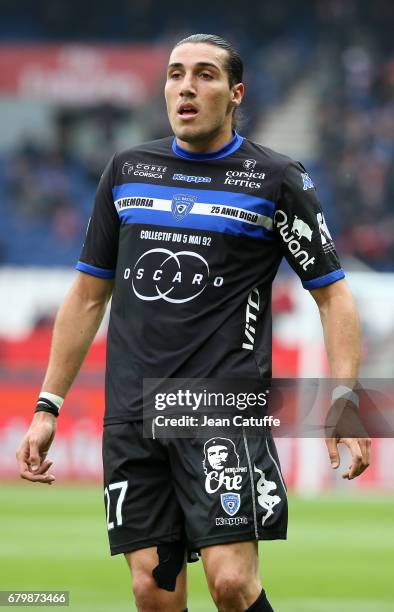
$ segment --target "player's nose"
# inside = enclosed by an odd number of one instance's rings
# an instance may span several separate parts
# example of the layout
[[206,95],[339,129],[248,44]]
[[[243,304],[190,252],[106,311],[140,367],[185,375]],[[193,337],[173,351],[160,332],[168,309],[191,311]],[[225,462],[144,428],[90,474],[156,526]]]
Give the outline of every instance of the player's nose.
[[180,94],[181,96],[196,95],[196,88],[195,79],[192,74],[185,73],[184,78],[183,78],[181,83]]

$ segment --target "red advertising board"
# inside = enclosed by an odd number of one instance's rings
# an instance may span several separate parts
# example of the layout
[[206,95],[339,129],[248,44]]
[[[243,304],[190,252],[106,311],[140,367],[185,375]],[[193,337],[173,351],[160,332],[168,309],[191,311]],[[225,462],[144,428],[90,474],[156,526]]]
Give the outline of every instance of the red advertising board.
[[145,101],[157,86],[165,68],[168,52],[165,46],[138,45],[35,44],[23,45],[0,45],[0,93],[73,105],[94,104],[107,102],[128,105],[137,105]]
[[[68,396],[58,420],[58,430],[49,455],[54,462],[53,471],[58,479],[87,480],[100,480],[102,475],[101,454],[101,437],[104,408],[103,385],[92,385],[78,382]],[[283,472],[289,488],[305,494],[335,487],[343,488],[344,484],[341,475],[351,463],[349,449],[341,446],[342,464],[337,471],[331,469],[324,439],[315,439],[277,438],[277,444]],[[0,382],[0,400],[1,404],[0,423],[0,478],[18,478],[15,452],[30,422],[39,387],[37,384],[16,382],[10,383]],[[394,479],[392,467],[394,460],[394,442],[391,438],[373,439],[371,466],[362,476],[347,484],[349,491],[360,489],[394,490]]]
[[[100,338],[93,343],[77,381],[68,395],[58,420],[58,430],[49,455],[54,462],[53,471],[57,478],[79,480],[100,480],[102,475],[101,454],[101,438],[104,410],[104,380],[105,338]],[[0,352],[0,478],[18,478],[15,452],[29,425],[46,366],[50,345],[51,329],[37,329],[27,337],[19,341],[2,339]],[[304,494],[309,494],[334,487],[342,488],[346,485],[346,490],[371,489],[386,491],[394,491],[394,440],[390,438],[373,439],[372,462],[365,474],[350,483],[345,483],[340,476],[351,463],[349,450],[341,445],[342,466],[336,471],[331,469],[324,439],[279,437],[277,444],[282,467],[288,487]],[[286,376],[295,370],[295,353],[287,356],[278,343],[274,343],[274,362],[284,364]]]
[[[58,428],[55,441],[50,452],[50,458],[54,460],[53,471],[57,477],[71,479],[97,479],[101,477],[101,434],[104,409],[104,395],[102,386],[76,385],[69,395],[58,423]],[[12,478],[18,476],[15,458],[15,452],[30,423],[37,396],[39,386],[35,384],[7,383],[0,383],[0,394],[2,410],[0,416],[0,478]]]

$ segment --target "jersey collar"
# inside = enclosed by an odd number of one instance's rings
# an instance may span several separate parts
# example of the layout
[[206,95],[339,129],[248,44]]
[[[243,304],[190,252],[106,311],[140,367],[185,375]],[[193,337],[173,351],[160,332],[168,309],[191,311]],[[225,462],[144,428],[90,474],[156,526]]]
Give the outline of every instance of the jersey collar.
[[233,132],[233,138],[223,147],[215,151],[207,153],[192,153],[180,147],[176,142],[176,138],[174,137],[172,145],[172,149],[175,154],[185,159],[197,161],[205,161],[223,158],[235,152],[241,145],[243,141],[243,137],[238,134],[234,129]]

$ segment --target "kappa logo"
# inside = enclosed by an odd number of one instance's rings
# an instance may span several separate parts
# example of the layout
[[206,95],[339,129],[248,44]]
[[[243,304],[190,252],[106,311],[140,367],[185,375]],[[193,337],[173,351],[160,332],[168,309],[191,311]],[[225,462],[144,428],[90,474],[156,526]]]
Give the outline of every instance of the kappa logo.
[[295,215],[291,231],[299,237],[300,239],[304,237],[305,238],[310,242],[311,242],[312,236],[312,230],[307,223],[303,221]]
[[233,516],[237,513],[240,508],[241,503],[240,500],[240,494],[236,493],[221,493],[221,504],[223,509],[229,516]]
[[259,473],[260,477],[258,481],[256,486],[258,494],[259,494],[257,499],[260,506],[265,510],[266,510],[266,514],[262,518],[262,523],[263,527],[268,518],[272,515],[274,511],[274,507],[281,502],[281,498],[277,495],[272,495],[272,492],[276,490],[277,486],[274,481],[270,481],[265,478],[265,473],[254,465],[254,469],[255,473]]
[[172,213],[175,219],[179,221],[186,217],[189,214],[197,200],[197,196],[192,195],[188,194],[175,194],[172,199],[171,208]]
[[303,182],[303,190],[313,189],[315,188],[313,183],[312,180],[307,173],[301,173],[301,175]]
[[176,173],[172,176],[173,180],[188,182],[201,183],[211,183],[212,179],[211,177],[196,176],[190,175],[185,175],[180,173]]
[[255,168],[256,164],[257,163],[255,159],[245,159],[243,163],[243,167],[248,170],[252,170]]
[[248,523],[248,518],[244,516],[240,516],[242,517],[216,517],[215,522],[216,526],[230,526],[247,525]]

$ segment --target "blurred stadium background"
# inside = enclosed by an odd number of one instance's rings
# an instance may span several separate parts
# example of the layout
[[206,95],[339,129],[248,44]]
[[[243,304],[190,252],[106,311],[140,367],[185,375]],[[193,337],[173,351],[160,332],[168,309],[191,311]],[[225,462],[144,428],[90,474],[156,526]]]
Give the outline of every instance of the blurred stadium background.
[[[362,377],[392,379],[394,370],[394,89],[394,8],[392,0],[267,0],[245,3],[225,1],[191,3],[118,0],[108,3],[43,0],[0,1],[0,295],[0,589],[69,589],[72,611],[131,610],[129,580],[123,559],[108,557],[101,489],[100,433],[103,410],[103,373],[105,354],[105,323],[67,400],[52,451],[58,483],[49,489],[18,482],[13,454],[28,425],[46,364],[54,315],[73,278],[97,181],[107,160],[115,150],[169,134],[162,93],[167,53],[175,41],[193,32],[214,32],[231,40],[240,51],[246,66],[246,95],[241,133],[302,161],[314,179],[361,314],[364,338]],[[291,496],[289,542],[261,544],[262,572],[275,608],[284,612],[302,612],[394,610],[394,443],[390,438],[374,440],[372,465],[363,477],[347,484],[329,468],[323,440],[279,439],[278,445]],[[317,309],[292,272],[284,265],[274,287],[274,372],[277,377],[328,376]],[[201,563],[190,567],[190,611],[213,611],[206,589]]]

